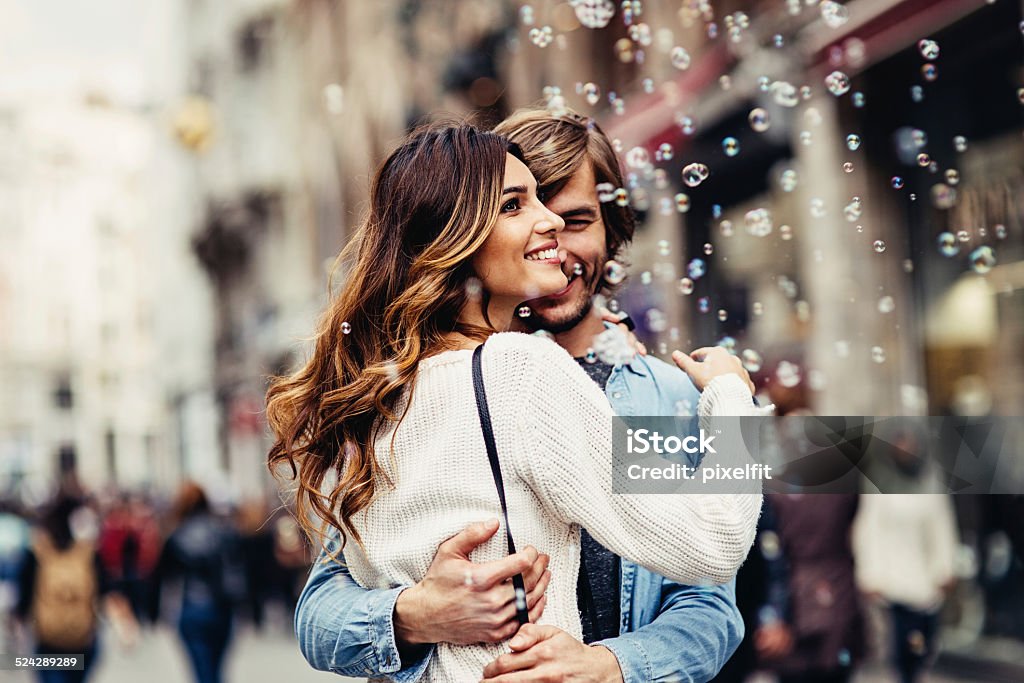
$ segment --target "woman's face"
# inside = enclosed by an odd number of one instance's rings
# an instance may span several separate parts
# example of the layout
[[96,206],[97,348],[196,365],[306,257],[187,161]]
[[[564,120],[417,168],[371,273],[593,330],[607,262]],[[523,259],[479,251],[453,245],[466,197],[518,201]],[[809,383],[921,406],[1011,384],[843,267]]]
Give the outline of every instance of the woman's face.
[[536,182],[526,165],[512,155],[507,155],[499,218],[493,230],[478,253],[473,258],[473,267],[484,288],[490,294],[492,306],[513,307],[526,300],[555,293],[565,289],[568,281],[561,268],[567,252],[558,245],[557,237],[565,224],[561,218],[547,209],[537,196]]

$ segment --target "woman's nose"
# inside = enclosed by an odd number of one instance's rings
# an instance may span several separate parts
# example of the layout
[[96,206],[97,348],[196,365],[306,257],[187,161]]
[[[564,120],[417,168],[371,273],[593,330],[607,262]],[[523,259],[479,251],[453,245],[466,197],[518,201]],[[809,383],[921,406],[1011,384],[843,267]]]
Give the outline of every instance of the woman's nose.
[[537,232],[551,232],[549,231],[560,232],[565,226],[565,221],[557,214],[551,211],[541,203],[540,208],[541,216],[537,224]]

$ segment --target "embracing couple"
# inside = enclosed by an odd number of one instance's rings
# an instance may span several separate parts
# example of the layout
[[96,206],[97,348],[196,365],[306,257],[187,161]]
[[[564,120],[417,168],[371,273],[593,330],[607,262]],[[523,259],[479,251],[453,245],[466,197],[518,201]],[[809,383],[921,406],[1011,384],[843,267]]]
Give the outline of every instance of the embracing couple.
[[[731,583],[753,540],[761,495],[625,495],[612,493],[612,415],[676,415],[678,403],[690,400],[700,416],[757,414],[750,381],[738,360],[719,347],[672,355],[679,368],[640,354],[614,364],[593,357],[594,336],[620,329],[593,312],[593,295],[609,289],[604,267],[632,238],[635,220],[630,208],[599,201],[597,185],[624,186],[612,144],[594,121],[573,113],[556,117],[542,109],[519,111],[490,132],[467,125],[434,125],[412,132],[383,164],[373,180],[367,217],[340,258],[349,264],[347,279],[319,322],[312,356],[295,374],[273,380],[266,413],[276,438],[268,464],[297,480],[298,517],[324,548],[299,601],[295,625],[303,654],[315,668],[379,681],[709,681],[733,652],[744,634]],[[513,331],[525,327],[550,332],[542,337]],[[521,550],[510,555],[509,531]]]

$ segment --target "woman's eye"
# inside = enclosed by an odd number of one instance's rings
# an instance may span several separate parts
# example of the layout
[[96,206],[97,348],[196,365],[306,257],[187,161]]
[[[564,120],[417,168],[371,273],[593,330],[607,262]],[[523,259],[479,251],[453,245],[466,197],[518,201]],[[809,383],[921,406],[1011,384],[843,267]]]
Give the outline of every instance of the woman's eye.
[[506,202],[502,207],[502,212],[509,212],[513,211],[518,210],[520,205],[518,199],[513,199]]

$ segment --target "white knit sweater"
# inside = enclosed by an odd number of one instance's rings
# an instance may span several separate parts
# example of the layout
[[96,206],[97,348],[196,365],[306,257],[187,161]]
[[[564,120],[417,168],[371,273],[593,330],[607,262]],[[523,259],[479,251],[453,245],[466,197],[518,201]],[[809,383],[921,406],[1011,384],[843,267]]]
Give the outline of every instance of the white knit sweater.
[[[552,624],[581,639],[581,624],[576,602],[581,526],[609,549],[656,572],[688,584],[724,583],[732,577],[752,545],[761,495],[625,495],[611,493],[612,413],[606,397],[563,348],[548,340],[516,332],[491,335],[483,354],[483,377],[506,490],[510,526],[518,548],[531,545],[550,556],[551,583],[547,591],[548,601],[541,623]],[[422,361],[408,411],[399,428],[387,430],[374,444],[379,462],[395,486],[379,478],[373,503],[353,518],[365,549],[349,543],[343,555],[355,580],[364,587],[385,589],[422,580],[440,544],[469,524],[500,516],[500,506],[488,462],[473,393],[470,350],[449,351]],[[480,680],[483,667],[508,649],[505,644],[467,646],[440,643],[429,665],[425,680],[461,683]],[[706,389],[699,405],[700,414],[747,414],[753,411],[749,390],[737,376],[717,377]],[[473,552],[472,560],[483,563],[508,554],[501,531]]]

